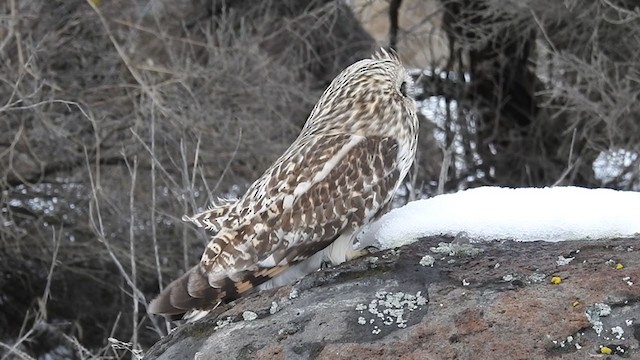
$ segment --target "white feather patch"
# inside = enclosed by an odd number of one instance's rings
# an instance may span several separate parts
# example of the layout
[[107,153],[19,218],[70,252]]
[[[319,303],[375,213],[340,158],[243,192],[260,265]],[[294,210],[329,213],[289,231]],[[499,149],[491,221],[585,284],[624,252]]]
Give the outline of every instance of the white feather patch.
[[293,196],[297,197],[309,190],[310,186],[311,188],[311,183],[306,181],[298,184],[294,190]]
[[291,209],[293,205],[294,199],[294,195],[288,195],[284,197],[283,202],[283,209]]
[[274,267],[277,265],[275,261],[275,259],[273,255],[270,255],[270,256],[259,262],[258,263],[259,266],[265,268],[269,268]]
[[338,265],[346,261],[350,260],[353,256],[354,252],[353,241],[356,235],[354,231],[346,231],[337,238],[337,239],[326,248],[322,252],[326,260],[330,261],[332,265]]
[[258,290],[265,290],[289,284],[320,268],[323,258],[323,252],[320,251],[303,261],[290,267],[283,272],[272,279],[262,284],[257,287]]
[[352,135],[348,143],[347,143],[330,159],[326,162],[320,172],[316,173],[313,179],[313,184],[317,183],[321,181],[328,176],[328,175],[347,154],[348,152],[365,139],[365,137],[357,135]]
[[211,312],[211,310],[192,310],[184,314],[182,319],[189,323],[192,323],[197,321],[203,318]]

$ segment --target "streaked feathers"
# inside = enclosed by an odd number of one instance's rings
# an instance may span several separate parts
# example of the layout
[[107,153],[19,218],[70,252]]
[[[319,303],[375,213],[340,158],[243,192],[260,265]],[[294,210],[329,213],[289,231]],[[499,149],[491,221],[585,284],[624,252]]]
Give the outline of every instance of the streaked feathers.
[[353,240],[360,228],[382,214],[410,168],[415,154],[417,139],[417,122],[415,103],[406,94],[406,89],[411,87],[411,80],[395,54],[382,49],[368,59],[362,60],[350,66],[337,76],[325,91],[311,113],[299,136],[285,153],[255,181],[238,201],[222,204],[199,214],[184,219],[206,229],[212,235],[199,264],[171,284],[150,304],[149,312],[164,314],[180,314],[190,310],[212,308],[220,302],[229,302],[257,288],[267,288],[281,285],[318,268],[322,261],[343,262],[361,254],[353,249]]

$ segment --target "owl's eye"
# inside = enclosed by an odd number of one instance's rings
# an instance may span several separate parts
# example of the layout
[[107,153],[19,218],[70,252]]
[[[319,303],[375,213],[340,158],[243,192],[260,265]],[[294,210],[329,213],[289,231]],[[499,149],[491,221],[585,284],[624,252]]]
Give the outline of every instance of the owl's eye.
[[403,81],[400,86],[400,90],[399,88],[400,93],[404,96],[407,96],[407,82],[405,81]]

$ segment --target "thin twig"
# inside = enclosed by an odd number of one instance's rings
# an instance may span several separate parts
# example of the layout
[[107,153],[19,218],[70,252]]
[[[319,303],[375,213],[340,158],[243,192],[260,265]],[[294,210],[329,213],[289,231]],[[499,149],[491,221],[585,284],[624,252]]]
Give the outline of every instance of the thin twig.
[[21,343],[23,341],[17,342],[12,346],[0,341],[0,347],[7,349],[7,353],[0,359],[5,360],[10,355],[15,355],[19,357],[20,359],[29,360],[37,360],[26,353],[18,349],[17,350],[17,345]]
[[418,152],[411,170],[409,174],[409,178],[410,178],[408,183],[411,187],[408,195],[407,202],[416,201],[418,194],[417,182],[420,160],[419,162],[420,157]]
[[149,85],[147,85],[142,76],[136,69],[132,62],[115,38],[107,21],[100,10],[92,0],[87,0],[87,3],[90,5],[97,15],[107,35],[129,72],[141,87],[144,93],[146,93],[156,106],[166,115],[172,114],[172,111],[163,106],[157,95]]
[[50,291],[53,274],[57,261],[62,235],[62,226],[59,231],[58,235],[56,238],[55,228],[52,229],[52,240],[54,249],[51,263],[47,277],[47,280],[42,298],[39,302],[40,307],[39,314],[41,319],[46,319],[46,307],[48,300],[50,296]]
[[[159,249],[157,237],[156,212],[157,201],[156,186],[156,161],[154,160],[156,151],[155,134],[155,122],[156,118],[155,107],[151,106],[151,124],[150,128],[152,161],[151,162],[151,206],[150,217],[152,233],[152,240],[154,251],[154,257],[156,268],[157,277],[160,293],[163,289],[163,281],[160,260],[159,253]],[[171,326],[169,321],[165,318],[164,319],[165,326],[168,334]],[[153,319],[151,319],[152,323]]]
[[570,150],[568,158],[567,167],[563,172],[560,177],[556,180],[552,186],[553,187],[557,186],[561,183],[574,167],[575,164],[572,159],[577,129],[578,128],[574,128],[573,131]]
[[225,167],[222,172],[213,188],[212,187],[212,191],[216,191],[221,182],[229,168],[232,162],[236,156],[240,146],[242,138],[242,129],[241,127],[239,128],[238,139],[236,145],[233,152],[231,156],[225,165]]
[[[162,165],[155,155],[155,153],[138,134],[135,130],[131,129],[131,132],[134,136],[145,149],[151,156],[152,161],[155,162],[158,167],[166,177],[166,178],[171,184],[175,189],[182,188],[178,184],[169,173]],[[181,194],[176,194],[179,195]]]
[[440,172],[437,190],[436,194],[441,195],[439,194],[444,194],[444,188],[447,180],[447,176],[451,163],[451,159],[453,156],[453,149],[454,143],[452,142],[450,146],[445,149],[443,147],[443,159]]
[[[129,166],[127,161],[127,165],[131,179],[129,198],[129,222],[130,260],[131,274],[132,288],[137,289],[137,282],[135,240],[135,226],[136,222],[135,211],[135,192],[137,177],[138,162],[136,157],[134,155],[133,163],[133,167]],[[132,349],[138,349],[138,327],[139,299],[132,297],[133,302],[132,327],[132,335],[131,339]]]
[[138,301],[146,306],[146,302],[144,294],[136,287],[133,281],[117,257],[108,239],[105,235],[105,230],[100,209],[100,203],[96,186],[92,173],[90,170],[88,154],[85,147],[85,159],[87,163],[89,179],[91,190],[92,201],[89,202],[89,219],[90,225],[94,233],[105,246],[109,255],[118,269],[119,272],[133,292],[132,296],[136,297]]
[[[184,139],[180,139],[180,151],[182,163],[182,179],[183,185],[182,189],[183,197],[182,195],[183,203],[183,213],[186,214],[189,212],[189,200],[191,200],[191,208],[195,208],[194,189],[194,184],[190,181],[187,157],[187,151],[185,146]],[[189,261],[188,244],[188,226],[183,222],[182,231],[182,239],[183,261],[184,272],[187,272],[190,267]]]
[[533,10],[534,9],[530,9],[530,13],[531,13],[533,19],[543,35],[548,45],[550,46],[554,53],[558,53],[558,51],[548,35],[547,34],[542,24]]

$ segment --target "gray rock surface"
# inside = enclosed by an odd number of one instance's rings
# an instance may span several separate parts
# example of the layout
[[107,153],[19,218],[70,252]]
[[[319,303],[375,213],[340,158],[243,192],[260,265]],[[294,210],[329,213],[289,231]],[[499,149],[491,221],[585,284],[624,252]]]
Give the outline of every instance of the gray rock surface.
[[[510,241],[473,244],[457,243],[449,239],[432,237],[398,249],[375,253],[334,268],[328,268],[308,276],[294,285],[255,294],[224,307],[199,322],[183,325],[151,348],[146,355],[146,359],[505,359],[585,359],[604,355],[609,348],[612,358],[640,359],[640,238],[546,243],[541,242],[523,243]],[[429,267],[427,254],[435,259],[434,265]],[[558,277],[562,282],[553,284],[553,277]]]

